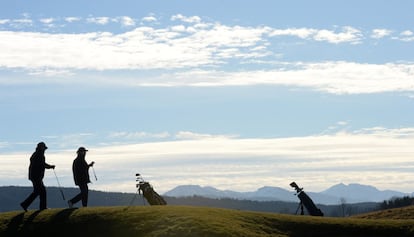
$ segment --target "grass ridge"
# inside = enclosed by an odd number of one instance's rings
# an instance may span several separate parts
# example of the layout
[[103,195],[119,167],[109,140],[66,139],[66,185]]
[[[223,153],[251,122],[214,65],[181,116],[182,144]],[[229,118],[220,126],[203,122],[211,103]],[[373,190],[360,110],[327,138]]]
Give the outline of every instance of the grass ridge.
[[0,236],[50,236],[54,235],[61,236],[86,236],[90,237],[97,236],[102,237],[111,236],[182,236],[272,236],[281,237],[290,236],[294,237],[305,236],[331,237],[336,236],[397,236],[401,237],[408,236],[414,236],[414,219],[399,220],[385,219],[374,220],[362,218],[332,218],[276,214],[205,207],[175,206],[134,206],[132,207],[93,207],[74,209],[52,209],[41,211],[30,211],[26,213],[19,211],[0,213]]

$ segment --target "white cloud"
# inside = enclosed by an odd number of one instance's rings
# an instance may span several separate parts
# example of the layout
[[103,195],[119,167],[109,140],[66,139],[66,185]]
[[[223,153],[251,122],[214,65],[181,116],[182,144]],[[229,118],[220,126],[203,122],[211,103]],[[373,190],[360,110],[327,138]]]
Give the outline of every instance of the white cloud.
[[0,26],[2,24],[6,24],[10,22],[12,20],[8,19],[0,19]]
[[406,128],[390,129],[382,127],[375,127],[371,128],[368,128],[353,132],[356,134],[369,134],[377,137],[381,137],[390,138],[388,137],[395,138],[405,138],[414,139],[414,128]]
[[43,18],[39,20],[41,22],[45,24],[50,24],[54,22],[56,20],[53,18]]
[[372,31],[371,38],[378,39],[380,39],[387,36],[391,35],[392,31],[387,29],[375,29],[373,30]]
[[[261,35],[264,29],[253,29],[241,27],[229,27],[221,25],[217,25],[209,30],[202,30],[188,36],[180,36],[180,33],[164,29],[156,29],[149,27],[140,27],[126,33],[115,35],[107,32],[99,33],[73,34],[54,34],[23,32],[0,32],[1,37],[0,42],[2,54],[0,58],[0,66],[10,68],[17,67],[33,69],[34,68],[94,69],[100,70],[113,69],[136,69],[196,67],[202,65],[216,64],[220,62],[220,53],[231,48],[241,48],[256,47],[262,42]],[[235,53],[225,56],[238,58],[249,57],[249,52],[234,51]],[[97,21],[105,24],[110,19]]]
[[109,17],[90,17],[86,19],[88,23],[93,23],[101,25],[105,25],[109,23],[110,19]]
[[9,143],[7,142],[0,142],[0,148],[4,148],[9,146]]
[[183,140],[194,140],[207,139],[230,138],[234,138],[238,136],[234,135],[222,135],[204,134],[196,133],[189,131],[180,131],[174,136],[178,139]]
[[[256,59],[266,57],[274,54],[269,48],[269,36],[291,35],[296,37],[336,43],[348,42],[355,43],[359,41],[359,31],[350,27],[345,27],[343,32],[337,33],[328,30],[298,29],[274,30],[268,27],[258,27],[228,26],[220,24],[204,24],[198,23],[190,27],[186,27],[182,25],[158,29],[150,27],[139,27],[131,31],[119,34],[114,34],[106,32],[97,32],[77,34],[53,34],[29,32],[0,32],[2,37],[0,41],[2,54],[0,62],[0,66],[10,68],[47,68],[107,70],[120,69],[161,69],[207,66],[223,64],[230,59]],[[99,24],[107,24],[111,19],[107,17],[87,18],[87,22]],[[125,17],[120,20],[124,25],[131,26],[135,23],[131,18]],[[173,19],[187,19],[183,16],[178,15]],[[199,22],[198,18],[191,17],[191,22]],[[76,18],[66,18],[67,21],[74,21]],[[45,22],[51,22],[51,19],[46,19]]]
[[144,22],[156,22],[157,20],[158,19],[154,16],[145,16],[147,17],[143,17],[141,20]]
[[362,32],[359,30],[355,28],[348,26],[342,28],[342,32],[337,33],[333,31],[329,30],[318,30],[316,34],[312,37],[316,40],[319,41],[326,41],[331,43],[335,43],[335,44],[347,42],[348,43],[357,44],[361,42],[362,38]]
[[414,34],[414,32],[407,30],[400,33],[402,34],[399,35],[404,36],[413,36]]
[[138,82],[138,85],[147,86],[158,86],[162,85],[167,86],[241,86],[258,85],[262,84],[284,86],[305,87],[333,94],[349,94],[378,93],[396,91],[414,91],[414,64],[362,64],[346,62],[325,62],[323,63],[301,63],[296,66],[292,65],[290,69],[278,70],[268,70],[237,72],[209,71],[196,70],[173,74],[168,74]]
[[185,32],[187,30],[185,26],[183,25],[175,25],[177,26],[172,26],[171,29],[172,31],[181,32]]
[[85,145],[89,144],[90,140],[96,137],[96,135],[92,133],[81,133],[77,134],[73,134],[55,135],[50,135],[42,136],[41,138],[48,146],[49,147],[54,147],[54,149],[73,149],[73,150],[77,149],[80,144]]
[[[0,66],[30,68],[30,75],[70,76],[70,68],[81,69],[96,69],[100,70],[111,69],[169,68],[192,67],[217,63],[212,60],[236,57],[249,57],[259,46],[254,46],[256,41],[254,33],[242,42],[225,35],[221,43],[227,40],[226,44],[252,45],[249,52],[242,52],[236,48],[228,48],[220,49],[219,44],[206,33],[194,36],[200,40],[198,45],[191,49],[186,49],[190,42],[178,38],[177,48],[165,45],[161,42],[153,43],[148,42],[146,47],[141,46],[141,42],[151,40],[145,35],[149,34],[161,41],[177,38],[177,36],[168,31],[157,31],[152,28],[137,28],[135,31],[116,36],[108,33],[76,35],[62,37],[48,34],[20,33],[17,38],[15,33],[5,32],[0,32],[0,41],[4,39],[11,44],[5,43],[0,56]],[[393,92],[414,92],[414,64],[406,63],[364,64],[349,62],[333,62],[307,63],[288,63],[280,62],[279,69],[240,71],[235,72],[215,70],[186,70],[182,72],[169,72],[152,76],[124,76],[122,81],[109,75],[88,79],[91,85],[107,83],[111,85],[116,84],[128,86],[233,86],[267,85],[304,87],[332,94],[355,94]],[[203,51],[206,46],[216,44],[215,52]],[[0,78],[1,83],[18,83],[18,81],[11,81],[9,77]],[[158,48],[164,48],[164,55],[156,54]],[[41,79],[62,83],[68,80]],[[71,78],[70,83],[76,82],[75,78]],[[49,41],[51,37],[56,37],[56,40]],[[42,58],[35,57],[42,53]],[[25,40],[31,38],[30,43]],[[121,47],[114,47],[115,43]],[[181,54],[180,58],[174,57]],[[238,35],[236,29],[234,35]],[[138,54],[134,52],[140,50]]]
[[[271,50],[270,38],[278,36],[292,36],[308,40],[324,41],[337,44],[346,42],[357,43],[361,40],[361,31],[351,27],[343,27],[341,33],[323,29],[301,28],[275,29],[270,27],[262,26],[257,27],[229,26],[218,23],[204,23],[199,16],[187,17],[179,14],[171,17],[171,19],[191,24],[186,26],[180,24],[163,28],[157,28],[142,26],[128,32],[117,34],[106,32],[97,32],[73,34],[22,32],[0,31],[0,49],[2,53],[0,57],[0,67],[33,69],[40,68],[71,70],[82,70],[155,69],[171,69],[206,66],[215,66],[227,63],[230,60],[237,59],[244,63],[248,60],[280,55]],[[136,23],[131,17],[125,16],[116,18],[102,17],[88,17],[86,22],[104,25],[112,21],[120,22],[125,26],[132,26]],[[76,17],[67,17],[64,21],[73,22],[81,19]],[[53,18],[44,18],[43,22],[52,22]],[[157,20],[152,16],[148,16],[147,21]]]
[[44,77],[66,77],[73,76],[74,74],[72,71],[63,69],[44,68],[38,68],[34,70],[31,70],[28,74],[28,75]]
[[25,18],[23,19],[15,19],[10,22],[10,24],[11,26],[16,28],[20,28],[33,25],[33,21],[30,19]]
[[[95,168],[100,180],[92,184],[90,188],[114,191],[125,191],[134,192],[134,175],[139,172],[156,187],[157,191],[164,192],[178,185],[187,184],[209,185],[224,189],[251,191],[263,186],[277,186],[289,188],[288,184],[293,181],[299,182],[309,190],[319,191],[341,182],[348,183],[362,183],[376,186],[381,189],[394,189],[412,192],[412,181],[414,177],[412,160],[414,136],[414,128],[389,129],[383,128],[372,128],[350,133],[342,132],[331,135],[266,139],[231,139],[224,136],[215,136],[202,139],[173,141],[102,147],[88,147],[87,161],[96,161]],[[26,177],[29,154],[1,154],[0,159],[0,179],[3,185],[28,184]],[[49,163],[56,165],[63,186],[74,186],[70,167],[77,149],[53,152],[48,150],[46,156]],[[46,173],[46,186],[55,184],[54,176]]]
[[406,42],[413,42],[414,41],[414,37],[404,37],[406,38],[402,38],[399,40]]
[[325,41],[329,43],[337,44],[342,43],[347,43],[356,44],[361,43],[363,35],[361,31],[353,27],[347,26],[342,28],[342,32],[337,32],[330,30],[325,29],[303,28],[274,29],[268,28],[269,32],[269,36],[273,37],[278,36],[294,36],[303,39],[308,39],[306,40],[312,39],[318,41]]
[[345,126],[348,125],[348,121],[339,121],[338,120],[337,125],[341,126]]
[[79,21],[83,18],[77,17],[67,17],[66,16],[65,21],[70,23]]
[[25,24],[30,25],[34,22],[30,19],[17,19],[13,20],[13,23],[20,24]]
[[295,36],[304,39],[306,39],[315,34],[319,31],[318,30],[309,28],[290,28],[286,29],[280,29],[270,30],[269,36]]
[[135,26],[135,24],[136,24],[134,19],[130,17],[126,16],[124,16],[120,18],[121,24],[124,26],[130,27],[131,26]]
[[206,134],[196,133],[189,131],[180,131],[173,135],[168,132],[155,133],[141,132],[114,132],[108,135],[109,140],[129,140],[129,141],[145,139],[168,139],[189,140],[212,139],[223,138],[235,138],[239,136],[235,135],[228,135],[216,134],[218,135],[210,134]]
[[176,21],[177,20],[188,23],[199,23],[201,22],[201,18],[198,16],[193,16],[189,17],[181,15],[182,14],[176,14],[178,15],[173,15],[171,18],[172,21]]
[[136,139],[149,139],[153,138],[160,139],[169,138],[171,135],[167,132],[158,133],[138,132],[114,132],[109,135],[109,138],[114,139],[129,139],[127,140]]
[[[0,31],[0,67],[24,69],[31,75],[38,76],[68,77],[82,70],[137,70],[157,69],[168,70],[166,74],[143,78],[138,75],[134,78],[125,78],[121,81],[105,75],[101,80],[108,83],[141,86],[235,86],[263,84],[306,87],[334,94],[359,93],[376,93],[392,91],[413,91],[413,64],[408,63],[382,64],[364,64],[348,62],[289,63],[285,62],[275,62],[266,58],[270,56],[274,60],[283,55],[275,53],[271,46],[272,37],[291,36],[307,40],[324,41],[337,44],[347,42],[352,44],[359,43],[362,39],[362,32],[352,27],[343,27],[340,32],[324,29],[302,28],[275,29],[265,26],[255,27],[229,26],[218,23],[203,23],[199,17],[188,17],[181,15],[174,15],[171,19],[192,24],[178,25],[158,28],[142,26],[123,33],[97,32],[73,34],[61,34],[26,32]],[[240,64],[267,62],[270,66],[275,63],[274,69],[231,72],[232,71],[219,71],[219,67],[235,60]],[[85,20],[99,24],[106,24],[112,20],[108,17],[94,17]],[[15,83],[7,78],[0,78],[1,83]],[[406,31],[403,35],[406,41],[410,40],[410,32]],[[377,36],[387,34],[381,29],[376,29]],[[80,19],[73,17],[64,19],[70,23]],[[131,18],[123,17],[127,25],[132,24]],[[174,73],[174,69],[187,69],[180,73]],[[210,70],[195,69],[202,67]],[[70,78],[71,83],[77,79]],[[49,82],[53,78],[46,78]]]
[[410,31],[411,30],[407,30],[405,31],[404,31],[400,33],[400,37],[396,37],[394,38],[405,42],[410,42],[414,41],[414,32]]

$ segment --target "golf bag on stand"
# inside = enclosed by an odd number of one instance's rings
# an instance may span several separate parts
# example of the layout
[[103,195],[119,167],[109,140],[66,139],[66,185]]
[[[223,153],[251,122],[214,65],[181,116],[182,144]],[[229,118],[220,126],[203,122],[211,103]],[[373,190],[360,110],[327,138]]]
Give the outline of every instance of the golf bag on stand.
[[296,211],[296,215],[298,212],[300,207],[301,211],[301,215],[305,215],[304,214],[303,208],[305,207],[310,215],[315,216],[324,216],[323,212],[318,208],[317,207],[312,200],[303,190],[303,188],[299,188],[299,186],[294,182],[293,182],[289,185],[292,187],[297,191],[297,194],[296,194],[300,200],[300,202],[297,210]]
[[165,200],[156,192],[150,184],[150,183],[144,180],[140,174],[136,174],[136,180],[137,182],[136,187],[139,195],[140,194],[141,196],[141,191],[144,198],[145,198],[150,205],[165,205],[167,204]]

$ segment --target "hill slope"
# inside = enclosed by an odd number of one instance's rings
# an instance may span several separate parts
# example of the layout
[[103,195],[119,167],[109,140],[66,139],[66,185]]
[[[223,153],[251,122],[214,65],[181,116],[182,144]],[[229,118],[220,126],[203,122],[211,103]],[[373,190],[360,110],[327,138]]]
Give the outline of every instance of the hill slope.
[[305,216],[285,215],[242,211],[214,208],[178,206],[141,206],[139,207],[117,207],[69,209],[51,209],[40,212],[9,212],[0,214],[0,236],[86,236],[90,237],[125,236],[225,236],[316,236],[320,237],[327,236],[374,236],[378,237],[385,236],[414,236],[414,220],[369,220],[354,218],[325,218]]
[[409,207],[396,208],[384,210],[373,212],[368,213],[355,216],[355,217],[367,219],[384,219],[405,220],[414,220],[414,206],[407,206]]

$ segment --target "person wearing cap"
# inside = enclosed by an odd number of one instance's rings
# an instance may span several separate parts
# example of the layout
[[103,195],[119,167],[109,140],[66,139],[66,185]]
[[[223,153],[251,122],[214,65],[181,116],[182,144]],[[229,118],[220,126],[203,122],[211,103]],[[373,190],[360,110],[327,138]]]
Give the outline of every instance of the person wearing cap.
[[74,204],[80,201],[82,201],[82,205],[83,207],[87,207],[88,201],[88,183],[90,183],[91,182],[89,176],[89,168],[93,166],[95,162],[90,162],[92,163],[88,164],[85,159],[86,153],[88,150],[83,147],[79,147],[78,151],[77,152],[77,156],[74,161],[72,166],[74,181],[76,185],[80,187],[80,193],[70,200],[68,202],[69,207],[72,208]]
[[40,200],[39,206],[39,210],[43,210],[47,208],[47,204],[46,189],[43,183],[44,174],[46,169],[54,169],[56,165],[50,165],[45,162],[45,157],[44,153],[48,148],[44,142],[38,143],[35,151],[32,155],[30,159],[29,172],[29,178],[33,185],[33,192],[20,204],[24,211],[27,211],[27,209],[38,195]]

